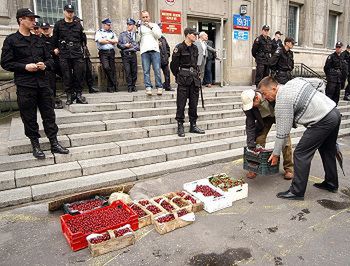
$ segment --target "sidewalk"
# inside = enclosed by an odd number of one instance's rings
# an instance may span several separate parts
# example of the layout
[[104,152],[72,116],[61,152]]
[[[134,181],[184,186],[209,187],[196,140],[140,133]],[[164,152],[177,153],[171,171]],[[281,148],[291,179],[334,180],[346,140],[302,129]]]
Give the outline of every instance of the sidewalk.
[[[315,182],[321,182],[323,175],[322,164],[318,153],[313,161],[308,187],[304,201],[288,201],[275,198],[276,193],[288,189],[290,182],[283,179],[281,174],[263,177],[258,177],[254,180],[247,180],[249,187],[249,198],[234,203],[232,207],[210,214],[203,211],[197,214],[194,224],[162,236],[149,226],[138,231],[136,244],[125,249],[92,259],[87,249],[72,253],[61,232],[59,220],[61,212],[47,213],[47,203],[35,204],[0,212],[0,255],[2,259],[2,265],[153,265],[306,265],[349,265],[350,229],[350,180],[339,172],[340,189],[337,194],[321,191],[311,186]],[[132,197],[153,196],[167,192],[181,189],[183,183],[217,173],[225,172],[235,177],[243,176],[242,160],[213,165],[193,170],[179,172],[140,182],[135,185],[131,192]],[[344,157],[345,172],[350,174],[350,136],[339,140]]]

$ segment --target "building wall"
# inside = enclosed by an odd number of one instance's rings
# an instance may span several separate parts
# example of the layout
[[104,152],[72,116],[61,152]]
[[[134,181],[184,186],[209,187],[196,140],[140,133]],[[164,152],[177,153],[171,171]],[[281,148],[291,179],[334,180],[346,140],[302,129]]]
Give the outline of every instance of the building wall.
[[[332,51],[327,46],[329,13],[338,15],[338,34],[337,39],[342,40],[345,45],[350,42],[350,0],[243,0],[215,0],[175,0],[173,5],[169,5],[166,0],[113,0],[109,1],[89,0],[81,0],[83,24],[89,39],[88,45],[93,56],[97,56],[96,46],[93,40],[95,30],[99,28],[101,19],[108,17],[112,18],[114,31],[118,33],[125,30],[127,17],[139,18],[140,11],[145,9],[149,10],[153,21],[160,21],[160,10],[167,10],[180,11],[182,15],[182,30],[187,26],[188,20],[209,21],[220,23],[221,18],[225,19],[222,39],[226,57],[223,66],[224,84],[251,84],[252,76],[255,66],[254,59],[251,55],[251,48],[253,41],[260,33],[262,24],[267,24],[271,26],[270,35],[279,30],[287,34],[288,26],[288,5],[299,5],[299,43],[294,49],[296,63],[303,63],[321,72],[326,58]],[[17,29],[15,14],[17,8],[28,6],[33,8],[33,0],[0,0],[0,6],[3,7],[0,12],[0,44],[6,36]],[[233,39],[233,14],[238,14],[241,4],[248,5],[248,15],[253,19],[248,41],[238,41]],[[175,45],[183,40],[183,35],[165,34],[172,49]],[[141,61],[139,57],[139,74],[138,85],[142,84],[142,76]]]

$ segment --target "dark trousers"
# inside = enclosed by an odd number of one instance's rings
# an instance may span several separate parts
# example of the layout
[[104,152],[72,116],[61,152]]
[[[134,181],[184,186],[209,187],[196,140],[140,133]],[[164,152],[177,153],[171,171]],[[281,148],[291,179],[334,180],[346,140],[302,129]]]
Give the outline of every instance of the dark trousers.
[[338,105],[340,95],[341,83],[339,82],[333,82],[327,81],[327,83],[325,91],[326,95],[331,99]]
[[277,71],[275,77],[275,78],[279,84],[285,84],[290,80],[292,79],[292,75],[290,71]]
[[208,84],[212,84],[213,80],[212,79],[212,68],[213,60],[207,60],[205,68],[203,84],[206,85]]
[[99,53],[100,63],[101,61],[102,66],[107,77],[107,87],[110,88],[117,88],[116,76],[115,57],[115,53],[114,49],[110,49],[112,50],[100,50]]
[[126,54],[126,53],[122,55],[122,62],[123,64],[126,77],[126,81],[129,89],[133,89],[135,86],[137,79],[137,56],[135,51],[134,53]]
[[161,67],[164,77],[165,82],[163,84],[163,88],[165,89],[169,89],[170,87],[170,71],[168,63],[167,65],[161,65]]
[[88,87],[89,88],[93,87],[93,81],[94,83],[93,74],[93,70],[92,63],[89,57],[87,57],[84,59],[85,63],[85,80]]
[[345,89],[345,96],[350,96],[350,75],[349,73],[347,80],[348,81],[347,85]]
[[185,115],[185,108],[187,100],[188,97],[189,101],[189,108],[188,112],[189,120],[191,123],[195,123],[198,117],[197,113],[197,109],[199,94],[199,88],[194,86],[195,85],[188,86],[184,86],[178,85],[177,92],[177,100],[176,102],[177,106],[176,117],[175,119],[179,122],[184,123]]
[[39,109],[42,118],[44,129],[46,135],[49,139],[57,137],[58,128],[55,121],[55,117],[53,96],[52,91],[48,87],[40,88],[33,88],[21,86],[17,86],[17,102],[19,107],[20,115],[24,125],[25,134],[28,138],[33,139],[40,138],[39,127],[37,121],[37,109]]
[[294,177],[290,189],[292,193],[300,196],[304,196],[310,171],[311,161],[317,149],[320,153],[325,173],[325,182],[333,187],[338,188],[338,178],[336,162],[336,144],[341,118],[339,111],[335,107],[327,116],[313,126],[307,128],[300,140],[294,152]]
[[47,71],[46,73],[48,77],[49,81],[49,87],[54,97],[58,96],[57,95],[56,90],[57,90],[56,83],[56,73],[53,71]]
[[60,68],[62,73],[63,83],[64,88],[66,93],[81,93],[83,87],[84,77],[85,63],[83,58],[60,58]]
[[267,76],[268,76],[270,71],[269,70],[269,66],[266,64],[260,64],[260,63],[256,65],[256,70],[255,81],[256,87],[262,79]]

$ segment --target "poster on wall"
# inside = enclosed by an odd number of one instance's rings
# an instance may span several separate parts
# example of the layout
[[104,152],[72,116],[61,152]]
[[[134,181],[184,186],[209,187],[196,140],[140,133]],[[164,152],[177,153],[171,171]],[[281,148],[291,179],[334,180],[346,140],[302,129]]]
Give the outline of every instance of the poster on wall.
[[248,41],[249,39],[249,32],[247,31],[238,30],[234,30],[233,33],[233,39],[235,40],[239,40]]
[[162,29],[163,33],[170,34],[181,34],[181,12],[166,10],[161,10],[160,12],[160,16],[162,25]]

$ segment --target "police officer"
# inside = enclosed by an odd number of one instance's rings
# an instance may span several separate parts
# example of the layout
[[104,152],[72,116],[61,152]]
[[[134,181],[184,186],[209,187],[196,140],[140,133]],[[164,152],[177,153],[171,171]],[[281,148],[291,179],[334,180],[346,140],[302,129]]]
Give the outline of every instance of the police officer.
[[271,56],[272,48],[272,43],[271,39],[268,34],[269,34],[270,27],[268,25],[264,25],[262,28],[262,32],[260,36],[256,38],[253,44],[252,49],[252,55],[255,59],[256,63],[256,69],[255,84],[258,85],[258,84],[264,77],[269,75],[269,60]]
[[272,56],[270,60],[270,67],[271,69],[276,71],[275,78],[278,82],[278,83],[283,84],[287,83],[288,81],[292,79],[292,71],[294,68],[294,62],[293,53],[291,50],[293,47],[295,43],[294,39],[290,37],[286,37],[284,41],[284,46],[278,48]]
[[277,49],[277,48],[281,48],[283,45],[282,41],[281,40],[281,36],[283,35],[280,31],[276,31],[278,32],[275,32],[275,36],[272,40],[272,49],[271,54],[274,54]]
[[[343,54],[341,54],[344,60],[347,64],[348,69],[347,78],[347,85],[345,90],[345,94],[343,100],[348,101],[350,101],[350,45],[347,45],[347,46],[346,50],[341,53]],[[342,88],[343,87],[345,86],[345,80],[344,80]]]
[[203,134],[206,132],[196,126],[196,121],[198,117],[197,112],[197,107],[199,95],[199,89],[201,84],[201,80],[199,76],[199,70],[197,66],[198,54],[198,49],[194,42],[196,41],[196,37],[199,33],[192,28],[185,28],[184,32],[185,40],[181,43],[177,44],[173,51],[172,60],[170,64],[170,68],[176,79],[176,83],[178,84],[177,93],[177,104],[176,119],[178,123],[178,129],[177,133],[179,137],[185,137],[184,126],[183,126],[185,115],[184,115],[187,98],[189,98],[189,112],[188,110],[190,125],[190,132],[194,133]]
[[135,86],[137,79],[137,57],[136,53],[140,50],[139,44],[136,40],[135,25],[136,23],[134,19],[130,18],[127,21],[127,30],[120,33],[117,46],[120,50],[121,55],[126,77],[126,81],[128,86],[128,92],[136,92],[137,90]]
[[62,72],[63,84],[67,97],[66,105],[71,105],[76,98],[76,103],[87,104],[86,98],[82,96],[83,81],[84,77],[84,71],[83,44],[86,43],[86,36],[83,31],[84,30],[80,22],[74,20],[74,6],[70,4],[64,6],[64,18],[56,22],[54,26],[53,35],[54,50],[55,54],[59,56],[60,67]]
[[[90,57],[91,55],[87,46],[87,43],[83,43],[83,52],[85,69],[84,73],[84,78],[88,87],[89,94],[90,93],[95,93],[99,92],[99,90],[93,86],[94,79],[93,76],[93,70],[92,63],[90,59]],[[74,16],[74,21],[80,22],[81,24],[82,19],[76,16]],[[86,36],[84,39],[88,40],[87,39]]]
[[39,109],[42,118],[45,134],[49,138],[51,145],[51,152],[58,153],[67,154],[69,151],[60,145],[57,140],[57,136],[58,128],[55,122],[55,116],[52,93],[48,86],[48,80],[45,72],[53,69],[53,60],[47,49],[45,48],[45,44],[39,36],[34,35],[30,32],[33,28],[35,24],[35,18],[40,18],[27,8],[22,8],[17,10],[16,17],[19,28],[17,32],[7,36],[3,44],[1,59],[1,64],[2,68],[8,71],[14,72],[14,80],[17,87],[17,100],[26,135],[30,139],[33,149],[33,156],[39,159],[45,159],[45,153],[41,150],[39,142],[40,135],[39,132],[39,127],[37,123],[37,109]]
[[47,22],[43,22],[40,27],[42,32],[41,38],[42,38],[45,43],[46,48],[49,53],[50,53],[54,60],[54,67],[52,70],[48,71],[47,72],[48,77],[49,81],[49,86],[53,93],[53,95],[55,99],[55,103],[54,108],[57,109],[62,109],[63,107],[62,102],[58,97],[57,99],[56,73],[60,71],[57,71],[56,68],[59,68],[59,63],[58,58],[54,53],[54,49],[52,33],[52,29],[51,25]]
[[97,44],[97,47],[99,51],[99,55],[101,63],[107,77],[107,91],[112,93],[118,91],[118,86],[116,78],[115,57],[115,52],[114,48],[118,41],[116,34],[111,30],[111,25],[112,21],[108,18],[102,20],[103,28],[98,30],[95,35],[95,40]]
[[343,45],[339,40],[336,44],[335,52],[328,56],[324,67],[324,71],[326,75],[327,82],[326,91],[326,95],[330,98],[338,105],[339,99],[341,86],[345,79],[348,71],[347,65],[342,56],[341,55]]

